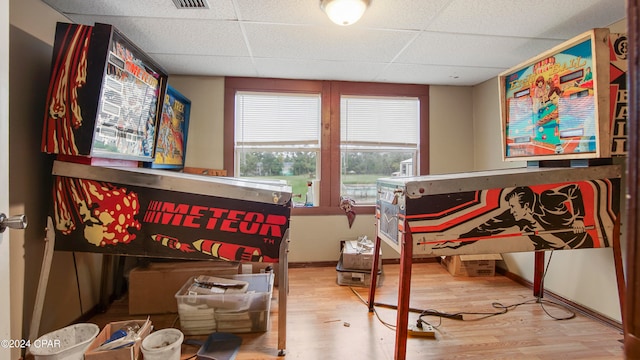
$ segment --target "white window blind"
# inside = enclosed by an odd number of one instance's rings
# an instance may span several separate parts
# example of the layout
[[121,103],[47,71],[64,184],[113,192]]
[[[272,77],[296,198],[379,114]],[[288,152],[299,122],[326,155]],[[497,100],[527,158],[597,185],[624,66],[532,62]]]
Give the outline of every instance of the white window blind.
[[309,147],[319,147],[320,135],[320,94],[285,94],[271,93],[237,92],[236,101],[235,135],[236,147],[246,147],[272,145],[303,145]]
[[418,144],[419,124],[419,100],[414,98],[371,97],[341,96],[341,143],[355,145],[362,144],[414,145]]

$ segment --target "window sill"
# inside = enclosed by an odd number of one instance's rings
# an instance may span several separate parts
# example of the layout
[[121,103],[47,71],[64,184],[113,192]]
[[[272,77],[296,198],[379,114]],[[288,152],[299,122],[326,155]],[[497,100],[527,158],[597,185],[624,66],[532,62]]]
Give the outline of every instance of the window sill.
[[[345,212],[337,206],[333,207],[323,206],[319,206],[315,207],[293,207],[291,210],[291,216],[307,216],[330,215],[344,215]],[[355,206],[354,211],[358,214],[375,214],[376,205],[370,205],[366,206]]]

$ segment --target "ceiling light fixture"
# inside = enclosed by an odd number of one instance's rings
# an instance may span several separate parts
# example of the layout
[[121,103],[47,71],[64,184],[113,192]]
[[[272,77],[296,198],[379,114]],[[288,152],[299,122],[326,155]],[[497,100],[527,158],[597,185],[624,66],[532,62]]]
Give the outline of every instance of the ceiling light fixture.
[[352,25],[360,19],[370,4],[371,0],[320,0],[320,8],[326,13],[330,20],[336,24],[343,26]]

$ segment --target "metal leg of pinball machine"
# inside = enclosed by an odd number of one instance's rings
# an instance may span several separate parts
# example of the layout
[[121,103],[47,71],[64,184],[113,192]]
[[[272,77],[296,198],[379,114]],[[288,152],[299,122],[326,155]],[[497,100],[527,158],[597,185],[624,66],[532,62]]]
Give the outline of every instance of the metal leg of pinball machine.
[[379,236],[376,236],[376,241],[375,241],[373,262],[372,266],[371,275],[371,280],[369,292],[368,305],[369,313],[374,311],[375,300],[374,302],[376,287],[377,289],[377,279],[378,277],[380,252],[381,240]]
[[408,331],[408,317],[410,301],[411,274],[413,251],[413,240],[411,231],[406,220],[404,226],[405,232],[401,240],[400,266],[398,300],[396,331],[395,354],[394,360],[404,360],[406,357],[406,351]]
[[287,298],[289,289],[288,268],[289,236],[289,230],[287,230],[280,245],[279,262],[279,270],[278,301],[278,356],[282,356],[286,355],[286,333],[287,311]]
[[55,233],[52,218],[47,216],[47,223],[45,241],[45,246],[42,264],[38,284],[30,328],[29,329],[29,339],[32,341],[38,338],[45,296],[51,267],[54,250],[55,240]]

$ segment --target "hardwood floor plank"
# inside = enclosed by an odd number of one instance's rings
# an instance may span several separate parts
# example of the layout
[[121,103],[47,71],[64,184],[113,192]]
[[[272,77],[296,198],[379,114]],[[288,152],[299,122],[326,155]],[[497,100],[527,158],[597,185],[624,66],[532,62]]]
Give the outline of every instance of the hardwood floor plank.
[[[485,277],[452,277],[439,263],[415,263],[413,267],[410,307],[423,310],[430,309],[451,313],[464,312],[492,313],[500,310],[491,305],[496,302],[506,306],[529,301],[533,302],[511,308],[504,314],[476,320],[483,315],[464,315],[465,321],[424,317],[426,321],[437,327],[435,338],[410,337],[407,342],[407,359],[595,359],[624,359],[622,335],[618,330],[580,314],[569,320],[555,320],[546,314],[541,304],[536,303],[531,290],[503,276]],[[277,357],[277,343],[278,293],[275,289],[271,306],[270,331],[263,333],[241,334],[243,342],[236,360],[297,359],[337,359],[354,360],[361,359],[392,360],[394,356],[395,332],[380,321],[374,313],[370,313],[362,299],[368,299],[368,288],[353,288],[337,285],[335,267],[311,268],[290,268],[290,284],[288,300],[287,351],[284,357]],[[381,285],[376,292],[376,303],[393,306],[397,304],[398,278],[399,264],[384,265]],[[95,316],[90,321],[102,326],[111,321],[117,321],[141,317],[128,315],[127,298],[115,301],[106,313]],[[156,329],[180,325],[176,314],[150,315]],[[395,326],[396,312],[392,308],[376,306],[376,311],[381,320]],[[197,346],[183,345],[182,359],[186,359],[198,350]],[[567,316],[567,310],[546,305],[547,310],[558,316]],[[409,316],[409,324],[415,324],[419,314],[411,312]],[[206,339],[202,336],[190,338]]]

